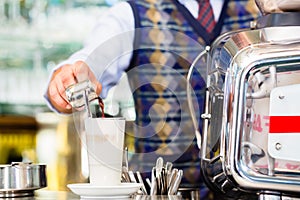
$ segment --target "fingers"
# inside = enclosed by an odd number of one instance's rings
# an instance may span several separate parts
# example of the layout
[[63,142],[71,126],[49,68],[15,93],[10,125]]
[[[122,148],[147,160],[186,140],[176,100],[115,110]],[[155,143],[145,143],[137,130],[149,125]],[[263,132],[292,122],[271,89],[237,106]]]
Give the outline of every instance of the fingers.
[[76,80],[79,82],[86,80],[90,80],[93,85],[97,95],[101,95],[100,94],[102,90],[102,85],[100,84],[95,76],[86,63],[85,63],[81,61],[77,61],[73,66],[74,77],[76,77]]
[[102,90],[102,84],[100,84],[96,78],[93,73],[90,73],[89,75],[89,79],[92,83],[94,87],[96,94],[99,96]]
[[74,77],[76,78],[77,82],[81,82],[87,80],[89,77],[89,72],[90,70],[87,64],[81,61],[77,61],[79,62],[74,63],[74,65],[72,65],[72,69]]
[[58,69],[54,72],[51,80],[48,87],[48,96],[51,103],[58,111],[65,113],[70,113],[71,111],[71,106],[68,101],[65,92],[67,87],[76,83],[76,81],[71,68],[71,65],[65,65]]
[[59,112],[66,113],[70,113],[71,111],[71,106],[70,106],[68,101],[64,98],[60,91],[61,90],[59,84],[56,83],[55,80],[53,81],[51,81],[48,88],[48,96],[51,103]]
[[100,84],[97,80],[96,89],[96,94],[99,96],[102,90],[102,84]]
[[71,65],[65,65],[61,67],[54,72],[51,80],[48,87],[48,96],[49,100],[54,107],[60,112],[65,113],[72,113],[72,108],[67,99],[66,94],[66,89],[70,86],[79,82],[87,80],[90,80],[95,88],[96,94],[99,95],[102,89],[102,85],[98,82],[95,76],[90,69],[84,62],[79,61]]

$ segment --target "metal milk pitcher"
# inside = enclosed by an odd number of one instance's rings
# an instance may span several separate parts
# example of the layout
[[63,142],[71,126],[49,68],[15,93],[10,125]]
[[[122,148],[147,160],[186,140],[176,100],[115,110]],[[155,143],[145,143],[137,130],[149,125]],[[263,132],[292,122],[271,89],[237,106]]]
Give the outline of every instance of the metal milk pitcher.
[[66,89],[66,95],[68,100],[74,109],[80,110],[85,108],[87,110],[88,116],[88,117],[92,117],[92,113],[90,107],[90,103],[95,100],[97,100],[100,102],[102,102],[99,96],[96,94],[95,89],[92,84],[89,80],[85,80],[76,84],[74,84],[70,86]]

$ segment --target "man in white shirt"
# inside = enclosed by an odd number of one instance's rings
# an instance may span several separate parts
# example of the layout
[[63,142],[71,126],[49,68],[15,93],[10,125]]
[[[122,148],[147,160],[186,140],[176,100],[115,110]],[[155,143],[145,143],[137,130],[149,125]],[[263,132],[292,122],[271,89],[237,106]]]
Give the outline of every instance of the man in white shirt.
[[[55,71],[53,75],[54,75],[49,85],[48,94],[46,94],[46,98],[51,102],[56,111],[63,113],[68,113],[72,112],[71,106],[67,100],[65,94],[65,88],[77,82],[82,81],[88,78],[97,86],[97,92],[99,95],[101,90],[101,97],[106,97],[108,91],[120,78],[123,71],[125,71],[129,64],[132,55],[135,25],[134,24],[134,18],[132,9],[127,2],[120,2],[113,7],[106,13],[102,16],[91,33],[86,40],[83,49],[73,54],[70,58],[59,65],[61,68]],[[96,67],[101,63],[108,62],[119,57],[126,54],[126,57],[123,56],[121,61],[115,62],[107,70],[119,69],[115,71],[116,75],[112,76],[108,79],[105,79],[105,75],[100,81],[101,85],[92,74],[103,74],[103,68]],[[196,19],[198,11],[197,0],[179,0],[180,3],[186,7]],[[214,11],[215,19],[219,18],[224,0],[216,0],[212,5]],[[100,55],[108,51],[110,52],[110,54],[105,61],[96,58],[92,63],[88,63],[88,57],[92,54],[96,54],[95,51]],[[106,45],[107,41],[113,41],[115,36],[118,42],[125,43],[117,48],[111,45]],[[102,44],[105,48],[99,49]],[[123,38],[128,40],[123,42]],[[126,33],[124,36],[119,35]],[[73,73],[73,77],[69,76]],[[85,60],[85,63],[80,62]],[[76,75],[82,73],[82,75]],[[63,77],[65,73],[66,77]]]
[[[53,73],[45,96],[51,108],[60,113],[71,113],[72,109],[65,95],[65,89],[71,85],[89,79],[95,86],[96,93],[105,98],[109,89],[120,81],[122,73],[127,72],[135,100],[137,113],[136,126],[136,154],[130,163],[133,169],[146,173],[150,172],[157,157],[162,156],[165,160],[173,162],[175,167],[184,170],[184,176],[181,187],[203,188],[200,171],[199,151],[196,144],[192,122],[186,100],[186,77],[188,69],[195,57],[221,33],[232,30],[249,27],[250,22],[259,15],[253,0],[215,0],[211,1],[215,23],[212,30],[208,30],[196,19],[199,18],[198,11],[201,7],[196,0],[153,0],[149,1],[137,0],[136,1],[122,2],[111,8],[100,20],[86,41],[83,49],[75,53],[66,61],[60,64]],[[205,63],[202,63],[202,67],[192,80],[192,85],[198,98],[195,104],[200,114],[202,111],[205,87]],[[201,131],[202,124],[198,124]]]

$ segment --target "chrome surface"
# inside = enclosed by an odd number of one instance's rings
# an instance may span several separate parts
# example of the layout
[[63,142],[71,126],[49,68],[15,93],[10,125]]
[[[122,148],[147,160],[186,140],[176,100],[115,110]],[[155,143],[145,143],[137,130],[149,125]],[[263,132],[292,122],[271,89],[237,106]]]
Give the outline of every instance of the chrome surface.
[[36,190],[47,186],[46,171],[46,165],[42,165],[26,163],[13,163],[10,165],[0,165],[0,197],[13,197],[32,196],[35,189]]
[[273,27],[292,26],[299,26],[300,24],[299,17],[300,19],[300,12],[289,12],[285,13],[276,13],[270,14],[260,18],[256,21],[256,27],[258,28]]
[[87,111],[88,116],[92,117],[92,113],[90,109],[90,103],[94,100],[98,99],[100,97],[98,97],[92,84],[89,80],[85,80],[85,81],[80,82],[70,86],[66,89],[66,96],[72,107],[76,109],[80,109],[85,108]]
[[[205,112],[202,116],[204,123],[201,148],[201,161],[204,178],[208,186],[215,192],[234,197],[240,194],[259,194],[260,198],[264,199],[282,196],[300,196],[300,161],[299,156],[277,157],[270,153],[272,149],[278,151],[290,140],[294,140],[300,133],[285,133],[273,147],[269,141],[275,134],[270,133],[270,110],[273,106],[269,103],[275,99],[271,94],[279,88],[291,88],[287,86],[300,84],[300,26],[281,26],[279,27],[267,27],[228,33],[216,40],[209,53],[206,104]],[[292,110],[300,110],[300,106],[294,106],[290,104],[285,104],[286,115],[293,116],[300,116],[300,112],[294,114]],[[300,145],[292,148],[285,145],[285,150],[289,153],[300,151]],[[296,94],[300,94],[300,87],[293,87]],[[288,102],[296,102],[295,96],[293,100]],[[283,123],[280,127],[286,127]]]
[[209,52],[209,47],[208,47],[198,55],[193,62],[190,67],[187,76],[187,82],[188,82],[186,90],[187,90],[187,100],[193,124],[195,130],[195,134],[197,142],[198,148],[201,149],[201,145],[202,141],[201,135],[199,129],[197,115],[195,111],[194,112],[193,101],[192,88],[190,84],[192,75],[197,63],[205,56],[207,56],[208,50]]

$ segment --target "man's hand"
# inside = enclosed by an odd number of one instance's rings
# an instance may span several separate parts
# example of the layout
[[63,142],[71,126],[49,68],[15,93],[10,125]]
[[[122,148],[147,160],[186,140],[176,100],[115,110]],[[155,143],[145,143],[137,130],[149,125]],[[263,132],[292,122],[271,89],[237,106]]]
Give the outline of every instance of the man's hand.
[[90,69],[87,64],[81,61],[79,61],[71,65],[65,65],[61,67],[54,72],[48,87],[47,94],[50,102],[56,110],[62,113],[72,113],[72,108],[68,101],[66,96],[65,91],[69,86],[85,80],[90,80],[93,85],[98,96],[102,89],[102,85],[98,82],[95,76]]

